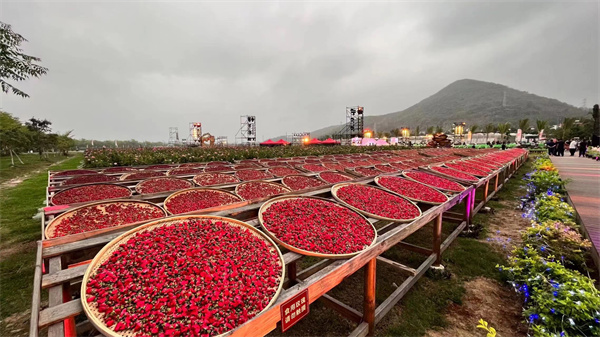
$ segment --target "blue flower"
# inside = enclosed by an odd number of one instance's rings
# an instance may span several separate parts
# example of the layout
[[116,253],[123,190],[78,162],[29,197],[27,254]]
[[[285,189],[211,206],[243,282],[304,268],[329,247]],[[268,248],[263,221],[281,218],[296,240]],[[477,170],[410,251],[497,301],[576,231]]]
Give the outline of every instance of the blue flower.
[[553,294],[553,296],[557,297],[558,296],[558,292],[556,291],[554,291]]
[[555,309],[553,308],[552,307],[550,311],[552,311],[550,312],[554,314],[555,313]]

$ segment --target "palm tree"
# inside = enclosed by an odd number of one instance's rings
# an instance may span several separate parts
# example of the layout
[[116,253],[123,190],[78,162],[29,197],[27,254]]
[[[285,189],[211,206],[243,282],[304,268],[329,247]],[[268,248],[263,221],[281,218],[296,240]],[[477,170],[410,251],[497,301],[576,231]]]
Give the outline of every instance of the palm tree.
[[497,127],[499,134],[500,132],[501,138],[503,141],[507,135],[508,137],[510,130],[510,123],[499,123]]
[[476,124],[474,124],[470,127],[469,131],[470,130],[472,137],[472,141],[475,134],[479,128],[480,127]]
[[570,132],[574,125],[576,120],[575,118],[567,118],[565,117],[563,121],[561,130],[562,138],[564,141],[568,137]]
[[538,133],[542,131],[542,130],[546,130],[548,126],[548,122],[543,120],[536,120],[536,128]]
[[443,127],[439,126],[436,126],[435,132],[436,134],[439,133],[443,133]]
[[488,142],[489,134],[495,131],[496,128],[495,127],[492,123],[490,123],[485,126],[484,130],[486,134],[486,143]]
[[415,142],[419,136],[420,132],[420,126],[417,126],[415,130]]
[[525,119],[520,119],[518,125],[519,125],[519,129],[521,129],[523,134],[527,131],[529,130],[529,119],[527,118]]
[[433,134],[435,128],[433,126],[429,126],[426,130],[426,133],[429,134]]

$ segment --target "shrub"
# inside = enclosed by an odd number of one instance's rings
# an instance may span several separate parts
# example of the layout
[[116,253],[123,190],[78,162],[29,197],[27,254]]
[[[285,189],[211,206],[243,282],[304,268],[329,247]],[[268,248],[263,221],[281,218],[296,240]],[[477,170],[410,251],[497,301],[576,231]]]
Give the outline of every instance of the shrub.
[[551,220],[568,222],[574,225],[574,210],[568,203],[564,202],[560,195],[548,192],[545,194],[541,195],[536,199],[534,209],[535,207],[535,217],[538,222],[545,222]]

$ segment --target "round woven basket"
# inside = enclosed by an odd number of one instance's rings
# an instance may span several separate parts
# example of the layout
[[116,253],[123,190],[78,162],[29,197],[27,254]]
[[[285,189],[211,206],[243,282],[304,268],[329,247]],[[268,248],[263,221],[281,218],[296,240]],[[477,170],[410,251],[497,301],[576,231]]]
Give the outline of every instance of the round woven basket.
[[[434,166],[427,166],[426,169],[436,175],[440,175],[448,179],[452,180],[456,180],[461,183],[468,184],[470,184],[469,185],[478,183],[480,179],[479,178],[474,176],[477,180],[468,180],[449,175],[432,169],[432,167],[436,167]],[[468,173],[464,173],[466,174],[473,175],[469,173]],[[444,166],[444,168],[448,168],[446,167]],[[457,169],[452,169],[455,170]]]
[[239,178],[237,178],[237,176],[231,174],[227,174],[218,172],[204,172],[206,173],[201,173],[193,177],[192,181],[197,185],[200,186],[204,187],[208,187],[208,186],[200,185],[196,179],[203,176],[204,175],[223,174],[229,176],[230,176],[236,179],[236,182],[229,182],[221,184],[211,185],[209,186],[214,186],[227,185],[238,183],[240,182]]
[[[407,177],[407,173],[413,172],[415,171],[403,171],[402,174],[404,177],[408,179],[428,186],[436,189],[440,191],[451,193],[459,193],[465,190],[466,188],[463,186],[459,184],[462,188],[462,190],[460,191],[449,190],[442,188],[430,185],[426,183],[419,181],[408,176]],[[428,172],[424,172],[422,173],[426,173]],[[430,174],[432,173],[427,173]]]
[[[414,202],[407,198],[403,196],[385,189],[375,186],[350,182],[343,182],[332,186],[331,191],[332,195],[337,201],[350,208],[366,216],[377,219],[390,221],[397,222],[408,223],[414,221],[422,216],[422,212],[418,206]],[[374,214],[360,209],[356,207],[351,205],[340,198],[339,198],[337,194],[340,188],[349,185],[362,185],[383,191],[383,192],[392,194],[392,195],[403,199],[415,206],[419,210],[419,214],[417,217],[409,219],[398,219],[390,218]]]
[[350,208],[349,209],[364,219],[372,227],[374,234],[374,238],[370,245],[362,250],[353,253],[345,254],[327,254],[304,250],[288,244],[277,238],[275,234],[269,231],[264,224],[263,218],[263,214],[272,204],[286,200],[302,198],[322,200],[330,202],[342,207],[347,208],[347,207],[329,199],[318,197],[293,195],[291,196],[283,196],[271,199],[263,204],[260,208],[258,214],[258,218],[262,228],[273,240],[285,248],[291,251],[304,255],[317,257],[331,259],[344,259],[352,257],[361,253],[369,249],[376,243],[377,237],[377,231],[364,215]]
[[[170,216],[174,214],[169,210],[168,204],[171,199],[179,195],[189,193],[193,193],[199,191],[207,191],[205,190],[220,192],[218,193],[226,194],[230,195],[236,198],[241,202],[244,200],[239,196],[234,193],[213,188],[199,187],[194,187],[186,189],[175,192],[167,197],[164,201],[164,208]],[[213,206],[215,207],[219,207],[224,205],[217,205],[219,206]],[[196,211],[200,211],[202,210],[198,210]],[[212,208],[214,207],[209,207]]]
[[[138,194],[145,194],[141,192],[141,187],[145,182],[156,179],[165,179],[183,181],[187,183],[189,185],[185,188],[189,188],[194,186],[194,183],[191,182],[185,179],[173,177],[174,176],[160,176],[158,177],[153,177],[145,179],[136,184],[135,189]],[[173,192],[171,191],[164,191],[160,192],[154,192],[156,193],[160,193]]]
[[[285,193],[293,192],[290,189],[282,184],[267,181],[261,180],[256,180],[252,181],[242,182],[235,187],[235,194],[239,197],[245,200],[242,196],[238,193],[241,186],[248,184],[260,182],[260,183],[264,183],[276,186],[284,189],[288,191],[284,192]],[[264,198],[260,198],[258,199],[262,199]]]
[[[483,169],[482,167],[482,170],[484,170],[488,173],[484,174],[477,174],[465,172],[465,173],[470,174],[477,177],[486,177],[488,176],[496,170]],[[453,161],[450,163],[461,164],[468,164],[461,161]],[[445,167],[451,168],[453,167],[447,166],[449,165],[444,164]],[[454,169],[456,170],[456,168],[453,168]]]
[[[77,188],[94,186],[101,185],[107,185],[122,188],[120,189],[125,189],[129,191],[129,195],[127,196],[119,197],[118,199],[131,197],[130,196],[132,195],[132,191],[128,188],[124,186],[111,183],[94,183],[96,184],[92,184],[81,186],[76,186],[68,188],[56,193],[51,197],[50,202],[53,205],[58,205],[54,202],[54,198],[59,195],[67,191],[72,190]],[[90,201],[93,202],[99,201],[101,200],[96,200],[94,201]],[[103,200],[108,200],[106,199],[100,199]]]
[[[299,174],[295,174],[291,175],[287,175],[281,178],[281,184],[285,186],[287,188],[292,191],[294,191],[294,189],[287,184],[286,185],[285,178],[294,176],[298,176],[316,179],[318,181],[323,182],[323,185],[320,186],[310,187],[306,189],[311,189],[319,187],[324,187],[331,184],[321,179],[317,176],[311,176]],[[298,190],[296,191],[300,191],[302,190]]]
[[[278,289],[266,307],[260,312],[255,317],[266,311],[277,299],[281,292],[285,275],[285,263],[282,253],[274,242],[266,235],[254,227],[244,222],[230,218],[208,215],[189,215],[185,216],[176,216],[153,221],[126,232],[114,239],[101,249],[90,263],[83,277],[81,288],[81,300],[84,312],[94,327],[105,336],[116,337],[131,337],[136,335],[134,331],[120,332],[116,332],[107,326],[100,317],[100,313],[87,302],[86,297],[87,284],[90,278],[96,271],[100,265],[107,260],[116,249],[123,243],[136,234],[144,231],[192,219],[208,219],[226,222],[231,225],[245,228],[249,230],[252,234],[266,242],[277,253],[281,267],[281,271]],[[219,336],[225,336],[226,332]]]
[[[98,205],[108,205],[116,203],[135,204],[139,206],[158,209],[163,212],[166,217],[167,214],[164,209],[157,205],[150,202],[144,201],[136,201],[128,199],[115,199],[117,200],[106,201],[102,201],[91,203],[81,206],[75,208],[60,215],[55,218],[49,223],[45,229],[45,238],[54,238],[55,228],[59,222],[63,219],[72,217],[75,212],[79,210],[83,209],[87,207],[94,207]],[[116,228],[123,225],[127,225],[128,224],[117,225],[109,228]]]
[[324,179],[321,176],[322,173],[333,173],[337,174],[342,175],[348,178],[348,181],[351,181],[356,179],[357,178],[348,175],[348,174],[338,171],[332,170],[328,170],[330,171],[323,171],[318,173],[317,175],[320,179],[324,181],[328,184],[332,184],[330,183],[329,183]]
[[415,182],[424,186],[428,188],[431,188],[439,192],[445,197],[445,201],[441,202],[435,202],[427,201],[402,195],[387,188],[380,183],[380,179],[386,175],[381,175],[374,178],[374,181],[378,186],[387,191],[400,195],[405,198],[414,202],[422,203],[432,205],[439,205],[444,203],[449,199],[447,195],[433,187],[430,186],[407,178],[400,178],[402,179],[406,179]]

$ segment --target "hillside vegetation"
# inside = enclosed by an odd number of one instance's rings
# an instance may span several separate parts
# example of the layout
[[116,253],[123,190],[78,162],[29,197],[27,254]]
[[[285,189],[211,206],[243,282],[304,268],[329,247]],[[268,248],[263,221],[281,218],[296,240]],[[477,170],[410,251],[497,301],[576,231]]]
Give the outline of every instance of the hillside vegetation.
[[[557,124],[565,117],[581,117],[586,115],[585,111],[563,102],[518,90],[499,84],[468,79],[463,79],[452,83],[433,95],[404,110],[377,116],[368,116],[368,107],[365,107],[365,127],[372,128],[376,125],[376,131],[386,132],[399,127],[409,127],[414,130],[418,125],[423,132],[429,126],[438,126],[449,127],[454,122],[466,122],[471,125],[476,124],[481,127],[489,123],[495,124],[509,122],[515,128],[520,119],[528,118],[533,122],[538,119],[548,121],[550,125]],[[311,137],[319,137],[332,134],[340,130],[340,126],[331,126],[311,132]]]

